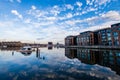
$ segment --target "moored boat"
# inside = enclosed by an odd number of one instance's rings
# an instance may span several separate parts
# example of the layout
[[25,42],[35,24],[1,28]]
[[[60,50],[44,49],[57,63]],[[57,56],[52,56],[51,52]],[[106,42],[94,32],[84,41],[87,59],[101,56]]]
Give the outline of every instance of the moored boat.
[[31,49],[33,48],[29,46],[25,46],[23,47],[18,51],[24,53],[26,52],[30,53],[34,50]]

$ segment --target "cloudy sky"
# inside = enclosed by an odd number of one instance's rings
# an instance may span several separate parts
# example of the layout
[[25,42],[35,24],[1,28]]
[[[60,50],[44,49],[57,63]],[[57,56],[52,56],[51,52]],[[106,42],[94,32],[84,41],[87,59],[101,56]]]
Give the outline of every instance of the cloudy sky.
[[33,42],[34,41],[43,43],[47,43],[48,41],[64,43],[64,38],[69,35],[77,35],[81,32],[89,30],[94,30],[106,27],[110,27],[110,25],[116,23],[120,22],[120,0],[0,0],[0,40],[12,40],[29,41]]

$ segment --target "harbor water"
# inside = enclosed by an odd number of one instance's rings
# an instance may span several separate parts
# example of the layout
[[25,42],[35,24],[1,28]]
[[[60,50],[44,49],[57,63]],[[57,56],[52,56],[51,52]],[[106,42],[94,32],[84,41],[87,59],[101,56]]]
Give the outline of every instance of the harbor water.
[[39,51],[34,51],[31,53],[23,53],[16,51],[19,49],[17,48],[10,49],[12,48],[8,49],[0,49],[0,80],[120,80],[120,51],[118,50],[106,50],[90,49],[72,48],[39,48]]

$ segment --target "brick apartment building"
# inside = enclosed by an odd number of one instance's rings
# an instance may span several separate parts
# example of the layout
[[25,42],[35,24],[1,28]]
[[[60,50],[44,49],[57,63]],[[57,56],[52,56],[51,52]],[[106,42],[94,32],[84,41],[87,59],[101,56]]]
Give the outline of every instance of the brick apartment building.
[[76,45],[77,44],[76,41],[76,36],[67,36],[65,39],[65,45],[68,46]]
[[120,46],[120,23],[115,24],[111,25],[111,26],[112,34],[111,32],[112,36],[112,45],[119,46]]
[[85,31],[87,32],[79,33],[81,34],[77,36],[77,45],[80,46],[94,45],[95,45],[99,42],[96,41],[98,41],[96,37],[97,37],[97,36],[96,32],[89,31]]
[[111,25],[111,27],[98,30],[92,31],[87,31],[83,32],[76,36],[67,36],[65,39],[65,45],[68,46],[76,45],[79,46],[88,46],[95,45],[110,46],[120,46],[120,23],[115,24]]
[[103,29],[97,30],[98,32],[98,45],[107,45],[111,46],[112,44],[111,32],[111,28],[105,28]]

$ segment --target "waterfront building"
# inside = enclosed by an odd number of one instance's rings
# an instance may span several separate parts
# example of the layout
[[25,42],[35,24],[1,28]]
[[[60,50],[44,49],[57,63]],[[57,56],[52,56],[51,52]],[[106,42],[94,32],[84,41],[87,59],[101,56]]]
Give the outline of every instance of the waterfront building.
[[65,39],[65,45],[68,46],[72,46],[77,44],[76,41],[76,36],[67,36]]
[[90,31],[86,31],[86,32],[79,33],[81,34],[77,36],[77,41],[76,41],[78,46],[82,46],[95,45],[98,43],[97,40],[98,42],[97,37],[97,33],[95,32]]
[[111,28],[106,28],[98,30],[98,45],[107,45],[111,46],[112,45],[111,32]]
[[76,36],[67,36],[65,39],[65,45],[68,46],[75,46],[73,45],[82,46],[91,46],[95,45],[104,46],[120,46],[120,23],[115,24],[111,25],[111,27],[106,28],[93,31],[87,31],[83,32]]
[[112,45],[116,46],[120,46],[120,23],[115,24],[111,25],[112,35]]

